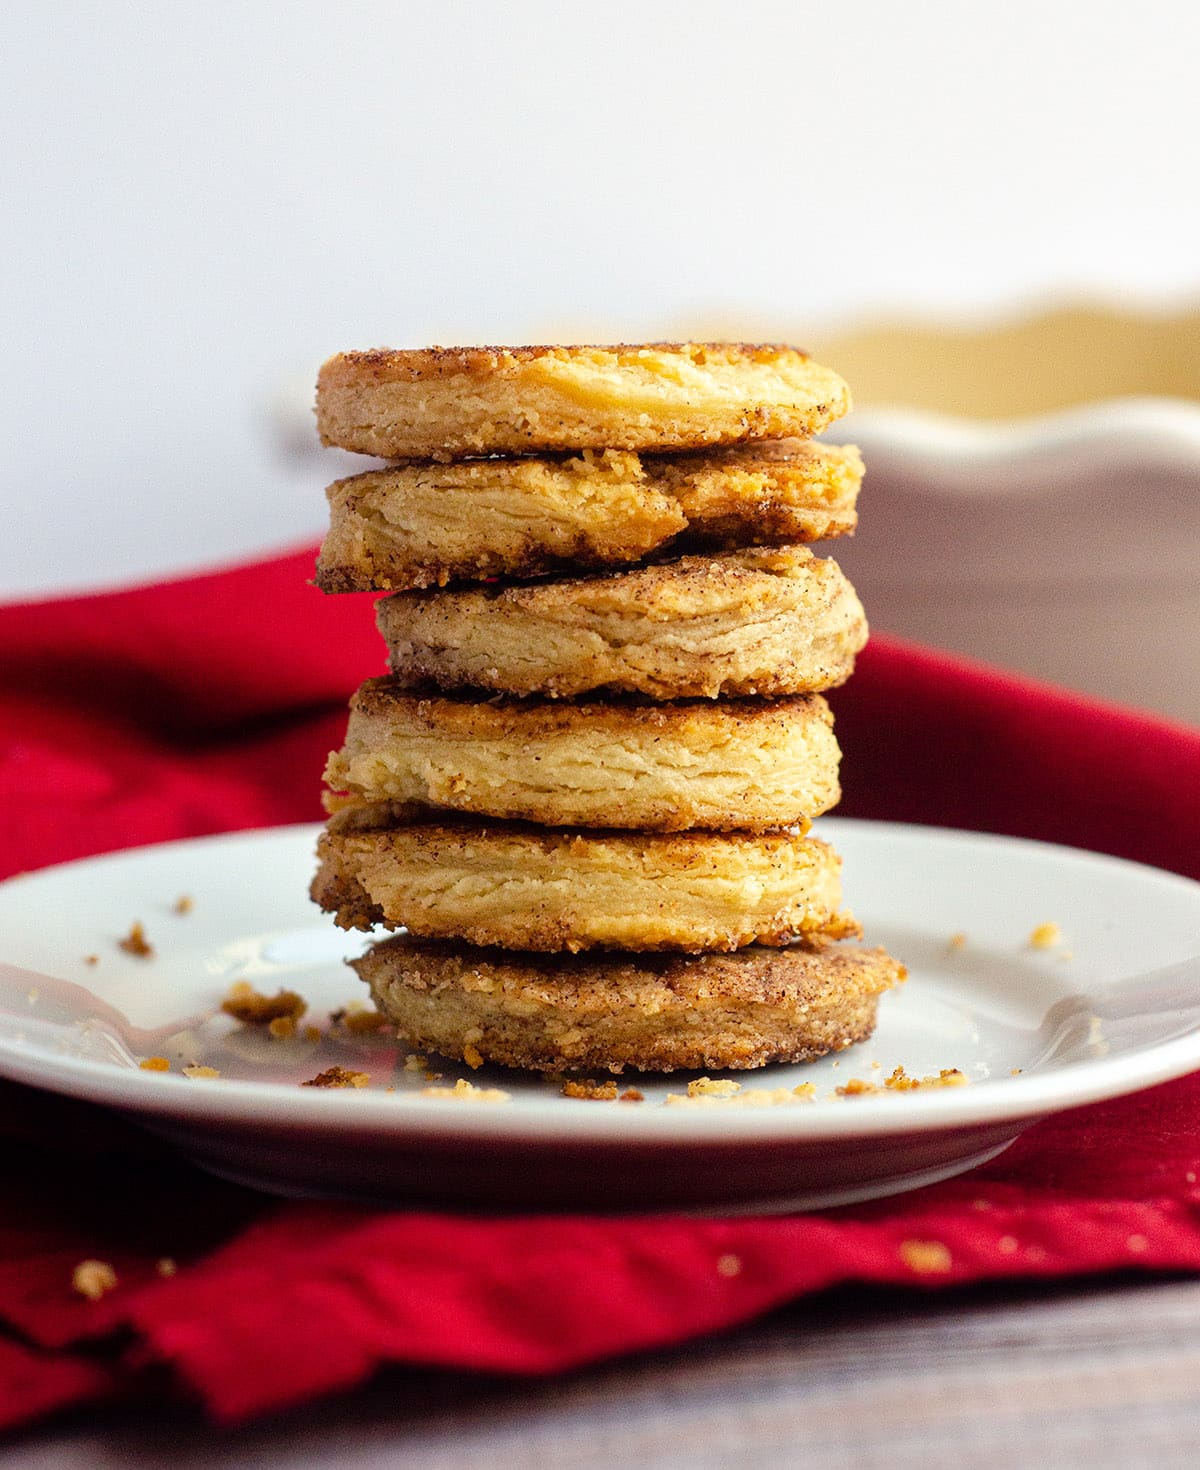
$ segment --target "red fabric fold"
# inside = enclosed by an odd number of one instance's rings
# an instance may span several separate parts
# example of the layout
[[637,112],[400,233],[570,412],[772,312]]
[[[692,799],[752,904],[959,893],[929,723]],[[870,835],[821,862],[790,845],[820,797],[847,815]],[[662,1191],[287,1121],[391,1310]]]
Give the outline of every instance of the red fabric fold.
[[[0,1428],[82,1403],[161,1387],[160,1370],[222,1420],[242,1419],[351,1386],[385,1363],[542,1374],[724,1328],[805,1293],[850,1280],[933,1287],[1004,1277],[1053,1277],[1119,1269],[1200,1269],[1200,1077],[1041,1123],[998,1159],[967,1177],[902,1197],[818,1216],[771,1219],[486,1218],[273,1201],[202,1176],[105,1113],[9,1085],[0,1096],[0,1410]],[[324,598],[309,586],[311,551],[170,584],[0,609],[0,872],[140,843],[317,817],[320,765],[340,736],[348,693],[384,664],[367,597]],[[1200,733],[879,636],[834,702],[845,756],[843,812],[1027,835],[1113,852],[1200,877]],[[72,1266],[89,1256],[114,1263],[120,1285],[96,1304],[71,1291]],[[175,1276],[159,1274],[162,1257],[177,1260]]]

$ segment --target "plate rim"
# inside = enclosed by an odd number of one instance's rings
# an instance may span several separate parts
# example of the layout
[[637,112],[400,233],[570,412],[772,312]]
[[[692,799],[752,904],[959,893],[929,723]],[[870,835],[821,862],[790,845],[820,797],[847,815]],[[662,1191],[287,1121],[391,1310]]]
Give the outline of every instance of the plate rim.
[[[1047,1071],[973,1081],[968,1088],[866,1096],[840,1102],[757,1108],[596,1107],[586,1102],[549,1096],[491,1105],[372,1090],[303,1090],[290,1083],[222,1079],[207,1085],[175,1075],[122,1068],[85,1058],[29,1056],[0,1035],[0,1077],[138,1116],[268,1128],[278,1124],[339,1133],[354,1125],[413,1138],[504,1140],[583,1147],[615,1144],[801,1144],[957,1131],[1009,1122],[1021,1126],[1043,1116],[1134,1093],[1200,1069],[1200,1025],[1181,1036],[1117,1056],[1070,1062]],[[1061,861],[1134,871],[1195,896],[1200,916],[1200,882],[1166,869],[1070,845],[957,828],[862,818],[822,817],[820,829],[835,838],[840,825],[871,839],[892,836],[1031,851]],[[173,850],[292,837],[314,844],[322,823],[304,822],[235,830],[118,849],[21,873],[0,882],[0,889],[51,879],[71,870],[158,855]]]

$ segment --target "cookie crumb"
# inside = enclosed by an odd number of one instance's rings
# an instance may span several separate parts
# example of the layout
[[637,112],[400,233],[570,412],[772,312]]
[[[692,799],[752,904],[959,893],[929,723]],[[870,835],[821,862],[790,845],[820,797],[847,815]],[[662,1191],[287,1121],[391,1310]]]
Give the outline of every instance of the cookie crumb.
[[735,1254],[728,1253],[720,1256],[716,1263],[717,1274],[725,1278],[734,1278],[741,1274],[742,1264],[740,1257]]
[[307,1042],[315,1044],[321,1040],[321,1031],[318,1025],[310,1024],[303,1029],[303,1039]]
[[139,958],[151,958],[154,954],[154,949],[147,939],[144,927],[141,921],[134,921],[127,935],[118,941],[118,948],[124,952]]
[[811,1101],[815,1096],[815,1084],[805,1083],[791,1089],[785,1088],[768,1089],[752,1088],[742,1090],[736,1083],[737,1092],[691,1092],[684,1094],[668,1094],[663,1105],[690,1105],[694,1107],[761,1107],[793,1104],[799,1101]]
[[360,1001],[354,1001],[330,1014],[330,1020],[333,1025],[341,1028],[353,1035],[363,1035],[375,1033],[389,1025],[388,1020],[382,1013]]
[[422,1095],[433,1097],[468,1101],[482,1103],[500,1103],[510,1101],[511,1095],[501,1089],[493,1088],[479,1087],[465,1079],[458,1079],[453,1087],[427,1086],[422,1089]]
[[190,1079],[207,1079],[218,1078],[222,1075],[219,1070],[210,1066],[199,1064],[188,1064],[181,1069],[184,1076]]
[[273,996],[266,995],[244,980],[238,980],[230,987],[221,1003],[220,1010],[242,1023],[250,1025],[267,1024],[279,1018],[290,1018],[294,1025],[307,1010],[307,1002],[297,993],[283,988]]
[[1044,922],[1035,927],[1028,936],[1028,945],[1034,949],[1043,950],[1053,948],[1062,941],[1062,932],[1060,926],[1054,922]]
[[99,958],[98,954],[93,953],[84,956],[84,963],[89,966],[96,966],[99,962]]
[[291,1015],[283,1015],[272,1018],[267,1024],[267,1030],[273,1038],[281,1040],[292,1039],[296,1034],[296,1021]]
[[618,1084],[612,1080],[601,1082],[588,1079],[586,1080],[567,1080],[563,1082],[561,1092],[564,1097],[588,1100],[613,1101],[618,1099]]
[[711,1096],[716,1097],[726,1097],[734,1095],[741,1090],[741,1084],[731,1079],[711,1079],[706,1076],[688,1083],[687,1092],[689,1097]]
[[344,1068],[340,1066],[333,1066],[324,1070],[315,1077],[300,1084],[305,1087],[336,1088],[362,1088],[367,1086],[370,1080],[369,1074]]
[[967,936],[964,932],[959,931],[951,934],[947,942],[947,949],[952,952],[961,950],[966,947],[968,941]]
[[429,1068],[428,1058],[418,1053],[410,1053],[405,1059],[403,1066],[405,1071],[415,1073],[423,1073]]
[[473,1070],[477,1070],[483,1065],[484,1059],[476,1046],[469,1041],[463,1044],[463,1059]]
[[173,1258],[167,1257],[163,1257],[158,1260],[155,1267],[157,1275],[162,1278],[167,1279],[174,1277],[177,1273],[177,1263]]
[[898,1251],[900,1258],[905,1265],[916,1274],[940,1274],[950,1271],[952,1264],[952,1257],[947,1247],[942,1242],[909,1239],[901,1242]]
[[96,1302],[119,1285],[117,1274],[111,1263],[94,1259],[85,1259],[76,1265],[72,1274],[72,1290],[92,1302]]
[[180,916],[185,916],[191,913],[194,908],[194,900],[189,894],[181,894],[176,900],[173,906],[174,913]]
[[967,1075],[958,1068],[942,1068],[938,1074],[930,1074],[919,1078],[909,1075],[903,1066],[897,1066],[883,1082],[882,1086],[857,1078],[851,1078],[848,1083],[835,1089],[836,1096],[847,1097],[877,1094],[885,1092],[901,1092],[963,1086],[969,1083]]
[[645,1100],[644,1095],[638,1088],[630,1087],[621,1092],[619,1097],[619,1101],[624,1102],[639,1103]]
[[170,1070],[170,1062],[168,1058],[160,1056],[151,1056],[142,1059],[138,1064],[140,1069],[155,1072],[166,1072]]

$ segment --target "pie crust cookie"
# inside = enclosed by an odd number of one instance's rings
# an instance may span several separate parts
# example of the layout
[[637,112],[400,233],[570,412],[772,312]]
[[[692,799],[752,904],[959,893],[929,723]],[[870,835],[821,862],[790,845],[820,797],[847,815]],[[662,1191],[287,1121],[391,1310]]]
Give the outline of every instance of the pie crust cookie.
[[857,521],[856,502],[863,471],[857,448],[790,439],[670,456],[607,450],[553,458],[481,459],[457,463],[399,465],[337,481],[327,489],[331,522],[317,561],[316,584],[327,592],[421,588],[499,576],[526,577],[551,572],[631,563],[670,548],[726,547],[810,542],[852,533]]
[[392,680],[366,680],[352,698],[345,746],[329,758],[324,778],[335,796],[329,808],[383,801],[552,826],[600,827],[665,832],[694,829],[763,831],[807,824],[837,803],[839,751],[828,706],[820,695],[799,695],[777,700],[737,699],[657,705],[618,701],[582,704],[498,698],[476,700],[412,695]]
[[869,633],[857,593],[833,560],[816,558],[807,547],[795,546],[692,556],[626,571],[537,582],[532,585],[399,593],[378,603],[376,620],[388,647],[393,675],[407,687],[474,688],[518,695],[574,697],[597,692],[634,694],[654,699],[755,695],[777,696],[825,690],[845,682]]
[[412,1046],[477,1065],[483,1060],[538,1071],[649,1071],[746,1069],[771,1063],[807,1061],[866,1039],[874,1028],[879,996],[904,978],[904,968],[883,951],[841,946],[819,950],[748,947],[731,954],[680,956],[614,954],[552,957],[425,942],[402,936],[379,943],[351,964],[370,987],[377,1006]]
[[317,426],[323,443],[390,459],[452,460],[480,456],[606,449],[668,451],[763,439],[812,436],[848,411],[851,397],[844,380],[794,347],[765,344],[664,343],[633,346],[559,346],[436,348],[402,351],[383,349],[337,354],[321,367],[317,388]]
[[777,946],[800,940],[814,946],[860,933],[851,915],[841,910],[841,860],[828,844],[790,832],[757,835],[709,833],[654,834],[544,829],[525,825],[411,821],[407,812],[384,804],[335,814],[320,839],[312,898],[345,928],[402,927],[417,937],[461,940],[515,950],[574,952],[600,947],[639,951],[731,951],[755,942]]

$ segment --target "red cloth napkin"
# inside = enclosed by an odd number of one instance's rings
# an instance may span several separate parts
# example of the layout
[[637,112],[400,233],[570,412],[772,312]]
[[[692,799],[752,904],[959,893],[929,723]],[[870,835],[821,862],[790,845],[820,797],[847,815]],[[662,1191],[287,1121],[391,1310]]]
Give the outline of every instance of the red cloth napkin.
[[[808,1291],[851,1280],[929,1287],[1003,1277],[1047,1277],[1129,1268],[1200,1268],[1200,1077],[1039,1124],[1005,1154],[970,1176],[896,1199],[815,1216],[760,1219],[477,1217],[276,1201],[206,1178],[104,1112],[8,1085],[0,1103],[0,1427],[83,1402],[170,1390],[190,1394],[222,1421],[253,1416],[358,1383],[384,1362],[541,1374],[727,1327]],[[308,586],[311,552],[163,586],[0,610],[0,869],[9,872],[117,847],[238,827],[316,819],[322,758],[339,741],[348,692],[383,663],[367,597],[323,598]],[[930,822],[1073,842],[1200,876],[1200,733],[879,637],[862,657],[855,680],[835,697],[849,813]],[[86,1257],[113,1263],[119,1285],[94,1304],[71,1290],[72,1268]]]

